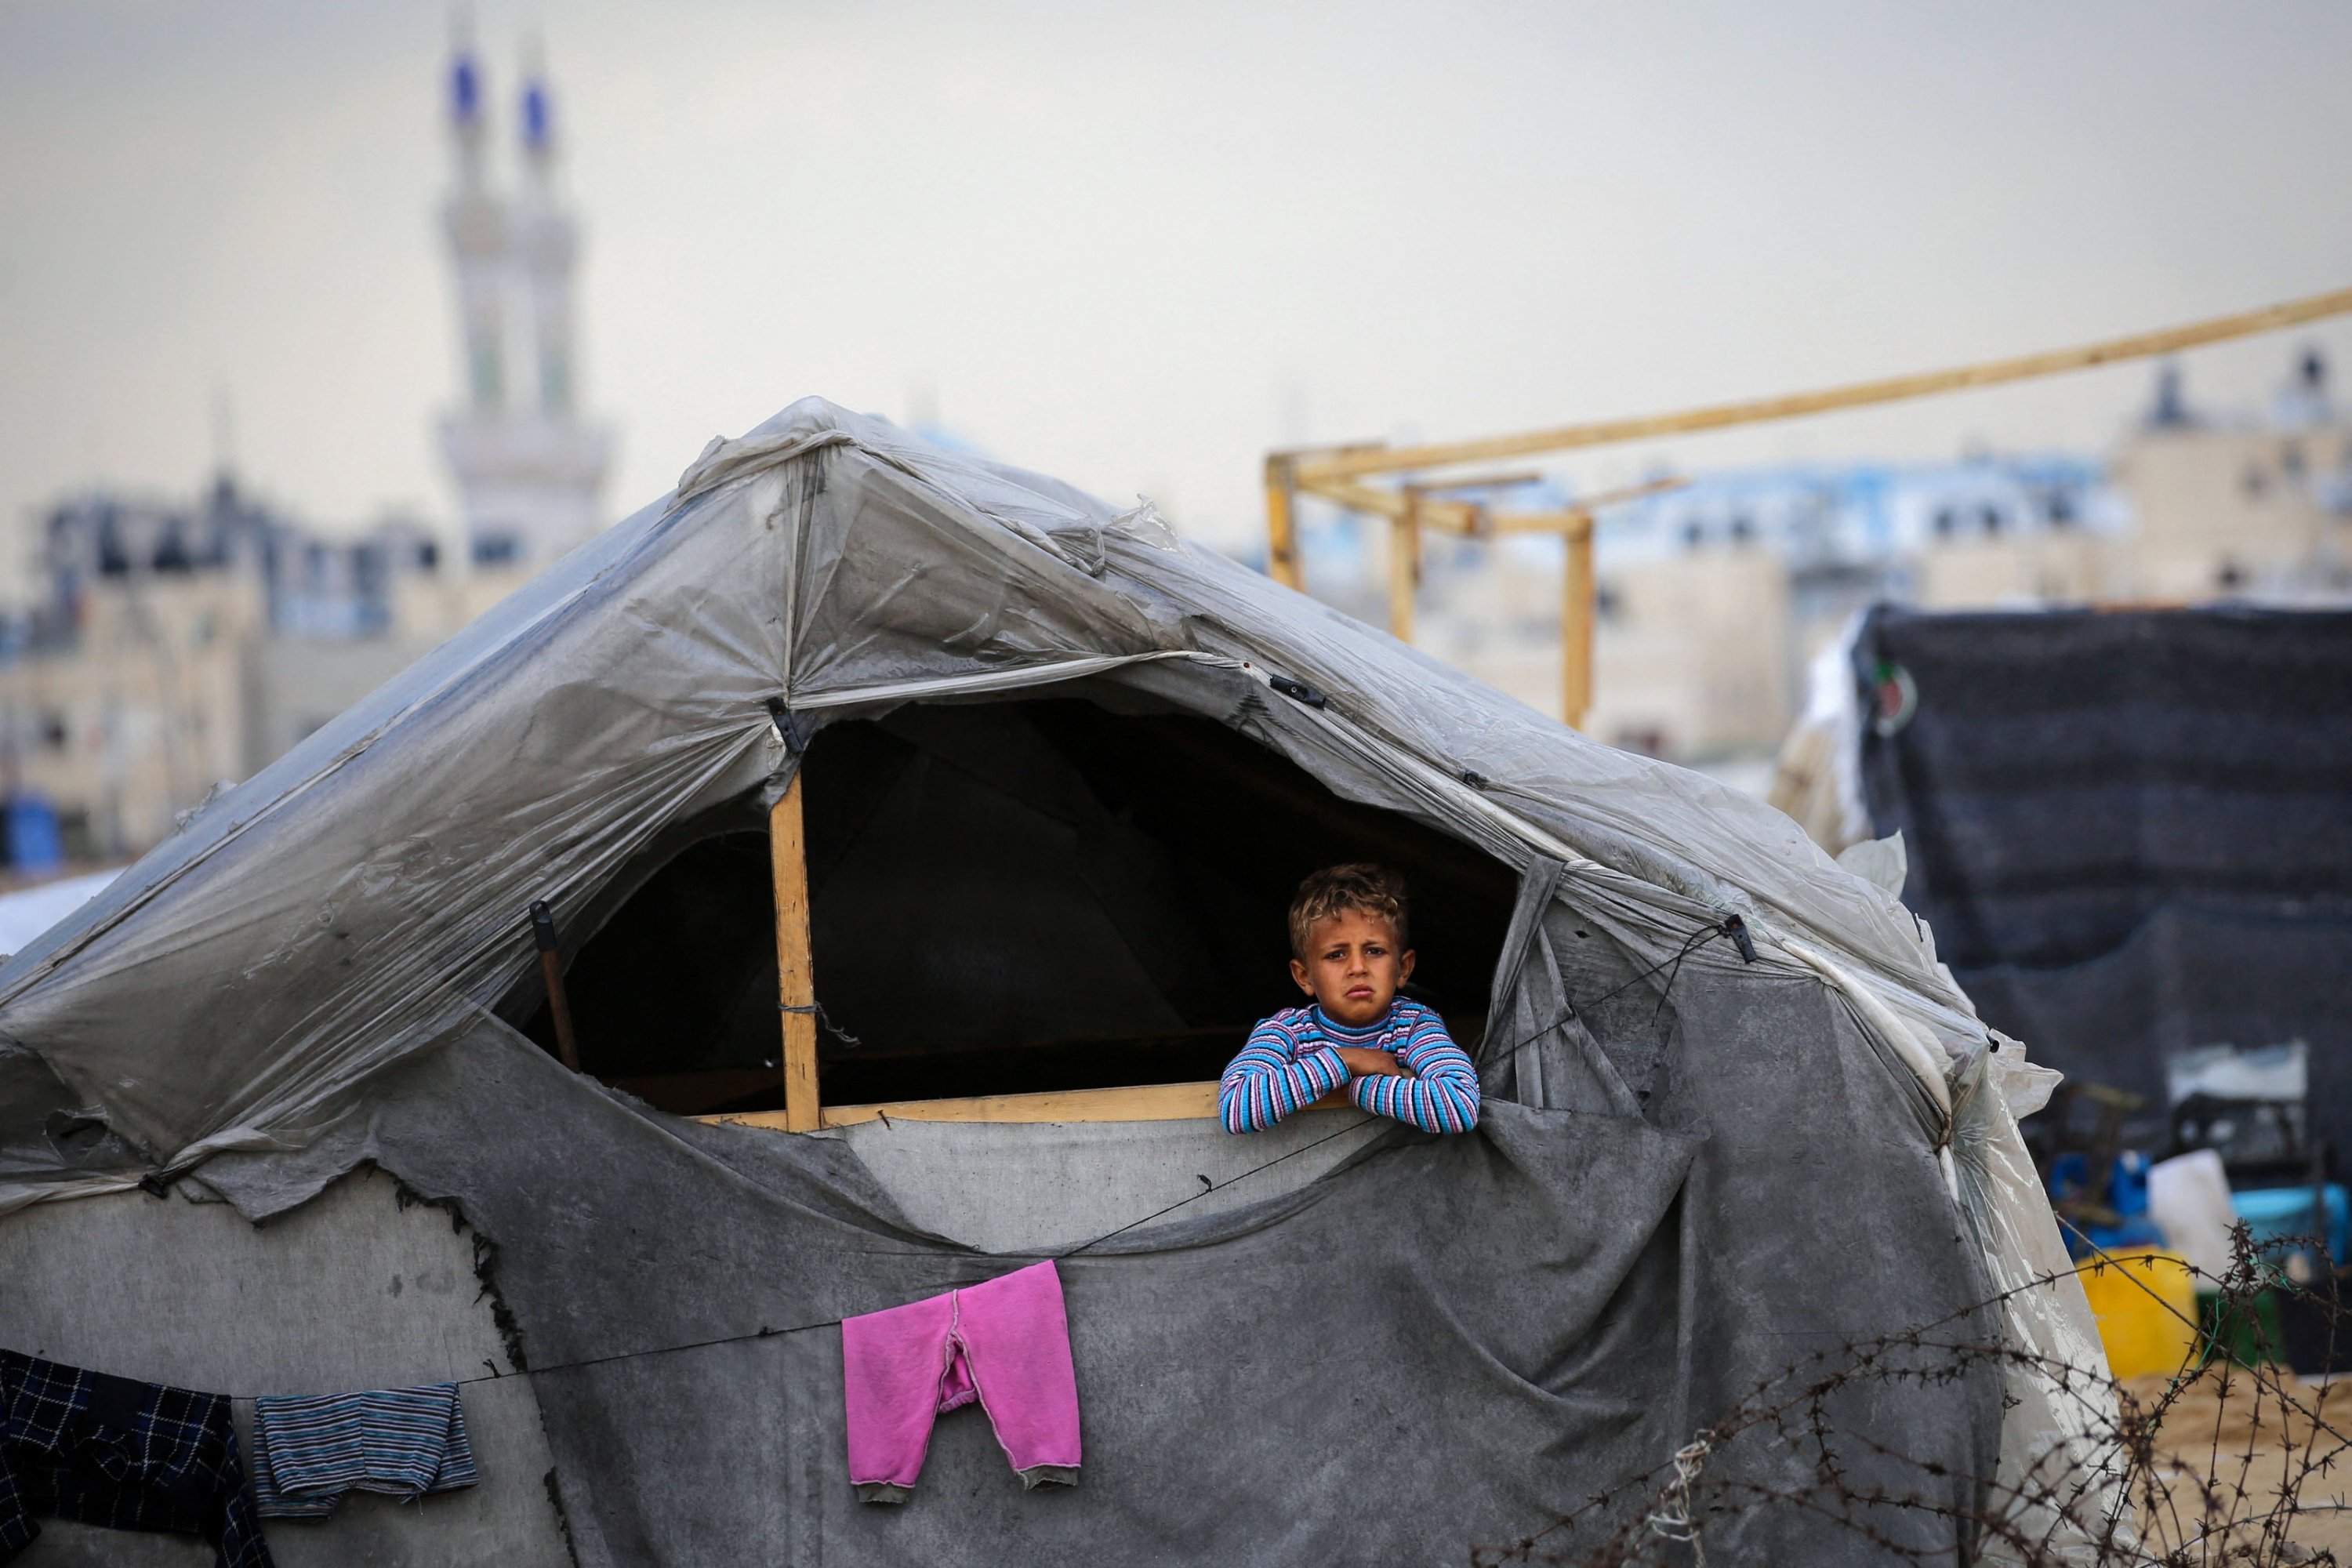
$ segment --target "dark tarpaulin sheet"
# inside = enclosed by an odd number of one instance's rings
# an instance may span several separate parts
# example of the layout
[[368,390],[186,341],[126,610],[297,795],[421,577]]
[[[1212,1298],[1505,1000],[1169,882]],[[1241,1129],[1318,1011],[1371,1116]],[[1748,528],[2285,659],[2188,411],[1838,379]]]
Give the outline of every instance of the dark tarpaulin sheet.
[[1855,646],[1856,678],[1899,705],[1906,681],[1916,704],[1906,721],[1864,729],[1861,771],[1875,833],[1903,832],[1910,858],[1905,900],[1934,927],[1938,947],[1990,1025],[2028,1041],[2037,1061],[2164,1102],[2163,1057],[2195,1045],[2309,1043],[2316,1123],[2338,1150],[2352,1150],[2352,613],[2277,610],[1933,615],[1880,609],[1868,619]]
[[[1087,1460],[1076,1489],[1024,1492],[975,1409],[941,1417],[916,1497],[901,1509],[859,1504],[846,1476],[837,1320],[976,1282],[1015,1267],[913,1229],[845,1143],[666,1118],[598,1092],[494,1021],[394,1071],[364,1113],[299,1155],[222,1155],[206,1179],[256,1216],[293,1205],[362,1158],[458,1206],[497,1245],[492,1274],[530,1365],[535,1378],[574,1547],[583,1563],[1449,1563],[1542,1529],[1591,1495],[1646,1471],[1765,1376],[1812,1352],[1945,1315],[1985,1292],[1930,1156],[1916,1143],[1907,1074],[1866,1046],[1832,994],[1807,981],[1758,977],[1754,986],[1695,986],[1664,1016],[1675,1047],[1647,1086],[1654,1112],[1704,1124],[1678,1133],[1633,1117],[1492,1101],[1476,1133],[1443,1139],[1399,1130],[1338,1171],[1286,1196],[1198,1223],[1176,1217],[1064,1258]],[[1980,1506],[2001,1421],[1999,1372],[1989,1364],[1957,1379],[1862,1387],[1834,1405],[1853,1477],[1964,1511]],[[1718,1561],[1874,1562],[1882,1549],[1796,1509],[1710,1523],[1707,1550]],[[1716,1460],[1720,1476],[1801,1488],[1811,1470],[1789,1450],[1750,1445]],[[1886,1510],[1872,1525],[1928,1549],[1958,1545],[1952,1520]],[[1887,1125],[1889,1134],[1822,1146],[1786,1130],[1829,1106],[1840,1125]],[[764,1328],[795,1331],[657,1354]],[[1552,1073],[1556,1092],[1589,1099],[1574,1074]],[[1872,1458],[1873,1442],[1944,1472]],[[1866,1225],[1840,1193],[1872,1194]],[[1964,1314],[1955,1339],[1989,1331]]]

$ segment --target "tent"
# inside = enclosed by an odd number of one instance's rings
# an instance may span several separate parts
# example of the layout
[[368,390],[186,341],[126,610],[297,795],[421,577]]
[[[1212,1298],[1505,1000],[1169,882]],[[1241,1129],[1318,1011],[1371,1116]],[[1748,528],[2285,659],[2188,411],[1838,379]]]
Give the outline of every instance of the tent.
[[[2084,1425],[2054,1380],[2104,1363],[2063,1255],[2014,1126],[2049,1078],[1979,1022],[1910,913],[1821,854],[1786,816],[1699,776],[1592,743],[1411,649],[1175,536],[1162,521],[811,399],[701,456],[670,495],[613,528],[236,791],[0,969],[0,1343],[79,1364],[249,1396],[465,1379],[483,1487],[271,1533],[285,1563],[1446,1563],[1537,1535],[1554,1552],[1641,1519],[1648,1478],[1720,1415],[1790,1364],[1922,1326],[2040,1361],[1927,1360],[1829,1396],[1825,1413],[1859,1517],[1757,1502],[1703,1522],[1714,1561],[1876,1561],[1886,1541],[1968,1555],[2026,1466],[2080,1460]],[[1282,898],[1301,869],[1348,856],[1390,858],[1416,882],[1423,979],[1481,1067],[1487,1105],[1474,1134],[1437,1139],[1335,1110],[1236,1138],[1205,1117],[1204,1079],[1280,990]],[[895,1510],[860,1504],[845,1475],[839,1320],[975,1282],[1041,1256],[1060,1260],[1087,1454],[1075,1489],[1024,1492],[974,1412],[942,1417],[917,1496]],[[1700,1456],[1705,1483],[1749,1500],[1804,1495],[1815,1460],[1760,1441]],[[584,1070],[559,1063],[527,909],[554,911]],[[779,976],[801,1041],[818,1041],[798,1103],[776,1085]],[[809,951],[778,936],[804,879]]]
[[1859,630],[1847,679],[1857,692],[1885,694],[1854,730],[1859,785],[1875,834],[1902,833],[1909,858],[1905,900],[1935,925],[1948,962],[1992,1024],[2034,1040],[2041,1058],[2070,1074],[2141,1094],[2154,1123],[2165,1113],[2167,1055],[2213,1045],[2261,1047],[2300,1040],[2310,1048],[2313,1125],[2340,1154],[2352,1150],[2352,1016],[2345,1005],[2352,950],[2352,612],[2220,605],[2216,608],[1950,615],[1874,609]]

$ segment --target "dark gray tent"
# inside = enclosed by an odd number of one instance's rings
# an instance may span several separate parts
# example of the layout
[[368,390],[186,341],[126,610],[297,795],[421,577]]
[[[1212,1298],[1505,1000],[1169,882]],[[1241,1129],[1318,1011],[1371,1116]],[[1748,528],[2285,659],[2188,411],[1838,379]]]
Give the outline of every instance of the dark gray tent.
[[[1811,1352],[1927,1323],[2084,1368],[2103,1365],[2078,1287],[2026,1287],[2063,1258],[2014,1128],[2045,1076],[1980,1026],[1908,912],[1819,853],[1787,818],[1706,779],[1591,743],[1403,646],[1055,481],[937,449],[813,399],[698,460],[675,493],[612,530],[237,790],[0,973],[0,1344],[103,1370],[252,1395],[464,1379],[486,1481],[477,1492],[272,1531],[281,1561],[420,1563],[1437,1563],[1543,1531],[1593,1495],[1652,1471],[1759,1381]],[[877,1121],[798,1134],[755,1124],[777,1052],[762,813],[803,767],[827,1102],[1112,1089],[1210,1077],[1280,975],[1282,896],[1301,869],[1349,855],[1392,858],[1417,882],[1428,986],[1479,1060],[1489,1100],[1476,1133],[1444,1140],[1328,1110],[1243,1139],[1204,1120]],[[898,1510],[859,1505],[844,1471],[838,1320],[982,1279],[1042,1255],[1063,1258],[1087,1451],[1074,1491],[1024,1493],[973,1413],[944,1418],[915,1500]],[[1978,1361],[1958,1376],[1859,1386],[1833,1407],[1853,1473],[1927,1506],[1879,1510],[1872,1531],[1958,1553],[2027,1466],[2084,1463],[2084,1424],[2044,1377]],[[1805,1510],[1760,1508],[1703,1525],[1713,1561],[1869,1561],[1883,1548]],[[524,909],[544,898],[562,920],[587,1075],[553,1059]],[[1763,1447],[1711,1457],[1713,1479],[1801,1487],[1800,1457]],[[58,1527],[27,1562],[139,1561],[121,1541]],[[1620,1508],[1546,1538],[1565,1550]]]
[[2342,1155],[2352,1144],[2352,614],[2338,610],[2220,607],[2153,611],[1934,615],[1875,608],[1859,628],[1850,675],[1857,691],[1908,690],[1885,723],[1856,724],[1859,784],[1877,834],[1902,833],[1909,853],[1906,900],[1937,927],[1950,962],[1993,1023],[2032,1036],[2042,1058],[2073,1075],[2137,1091],[2162,1116],[2168,1054],[2219,1043],[2257,1047],[2301,1039],[2313,1053],[2313,1127]]

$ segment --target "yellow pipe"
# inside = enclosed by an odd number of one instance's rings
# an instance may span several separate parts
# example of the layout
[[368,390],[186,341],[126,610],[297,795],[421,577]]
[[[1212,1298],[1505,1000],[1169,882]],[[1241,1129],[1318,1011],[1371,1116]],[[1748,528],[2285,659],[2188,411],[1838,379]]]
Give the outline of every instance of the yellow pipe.
[[1267,513],[1269,574],[1276,581],[1297,590],[1304,590],[1303,573],[1297,542],[1295,519],[1295,481],[1292,462],[1286,455],[1276,454],[1266,458],[1265,471]]
[[1336,448],[1322,454],[1290,454],[1297,483],[1314,487],[1371,474],[1421,469],[1706,431],[1986,386],[2179,352],[2352,312],[2352,289],[2340,289],[2257,310],[2156,331],[1946,370],[1864,382],[1811,392],[1741,401],[1674,413],[1562,426],[1497,437],[1394,448]]
[[1561,618],[1562,664],[1562,717],[1570,728],[1583,730],[1591,705],[1597,594],[1593,568],[1593,524],[1589,514],[1563,531],[1564,550]]

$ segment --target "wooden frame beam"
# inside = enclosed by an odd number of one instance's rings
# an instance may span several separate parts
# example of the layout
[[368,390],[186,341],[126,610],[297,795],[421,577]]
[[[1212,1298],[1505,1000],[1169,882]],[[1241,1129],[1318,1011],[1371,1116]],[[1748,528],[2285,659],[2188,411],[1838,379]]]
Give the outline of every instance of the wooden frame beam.
[[803,756],[785,791],[770,811],[769,825],[781,1005],[784,1108],[780,1124],[793,1131],[815,1131],[821,1117],[816,1052],[816,1017],[810,930],[803,799]]
[[1297,542],[1295,510],[1296,487],[1287,457],[1276,453],[1265,459],[1265,485],[1268,523],[1268,573],[1276,581],[1294,589],[1303,589],[1303,574]]
[[1592,703],[1594,654],[1597,637],[1597,592],[1593,566],[1593,522],[1588,514],[1561,531],[1564,547],[1561,617],[1562,677],[1562,721],[1571,729],[1583,730]]
[[[1083,1090],[1069,1090],[827,1107],[822,1110],[822,1125],[830,1129],[879,1120],[1034,1123],[1216,1119],[1218,1083],[1204,1081]],[[803,1131],[791,1125],[788,1110],[712,1114],[696,1119],[703,1121]],[[1351,1103],[1343,1091],[1315,1102],[1308,1110],[1347,1109]]]
[[1562,536],[1564,551],[1561,608],[1561,717],[1570,727],[1582,730],[1592,703],[1598,591],[1593,564],[1594,514],[1601,509],[1685,488],[1690,480],[1675,476],[1600,494],[1568,510],[1546,512],[1493,512],[1481,504],[1446,498],[1413,482],[1394,488],[1346,481],[1302,483],[1297,488],[1353,510],[1388,518],[1391,526],[1388,563],[1388,629],[1401,640],[1410,642],[1413,636],[1415,595],[1421,581],[1421,535],[1423,523],[1457,534],[1489,538],[1507,533],[1553,532]]
[[1421,578],[1421,524],[1422,499],[1417,491],[1407,486],[1402,513],[1391,520],[1388,565],[1390,632],[1402,642],[1412,641],[1415,597]]

